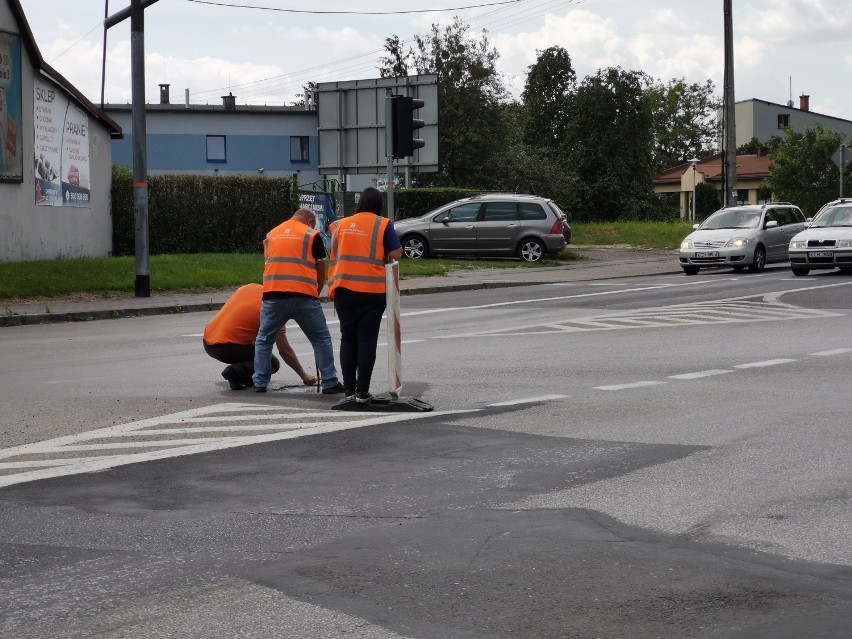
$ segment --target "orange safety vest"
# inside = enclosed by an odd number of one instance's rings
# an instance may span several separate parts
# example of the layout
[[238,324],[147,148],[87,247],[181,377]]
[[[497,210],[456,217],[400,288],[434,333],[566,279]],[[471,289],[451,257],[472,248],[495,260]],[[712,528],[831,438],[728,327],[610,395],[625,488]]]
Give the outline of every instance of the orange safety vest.
[[260,316],[263,290],[261,284],[251,283],[238,288],[206,326],[203,335],[204,342],[210,345],[229,344],[249,345],[254,343],[260,324]]
[[298,293],[318,297],[316,263],[312,250],[314,239],[318,232],[305,224],[291,219],[279,225],[269,232],[264,241],[265,265],[263,279],[263,293],[272,292]]
[[335,222],[331,226],[331,240],[329,278],[329,296],[333,299],[336,288],[340,287],[359,292],[372,293],[386,293],[384,235],[390,220],[368,212],[362,212]]

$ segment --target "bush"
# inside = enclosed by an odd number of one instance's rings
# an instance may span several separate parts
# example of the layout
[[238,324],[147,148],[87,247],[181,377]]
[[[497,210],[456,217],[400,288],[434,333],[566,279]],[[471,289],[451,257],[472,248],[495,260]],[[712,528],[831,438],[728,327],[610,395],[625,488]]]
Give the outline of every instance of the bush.
[[[266,233],[291,215],[299,207],[299,189],[296,179],[233,176],[170,175],[148,177],[148,198],[149,254],[201,253],[205,252],[222,253],[260,252]],[[131,172],[116,166],[113,171],[112,198],[113,232],[113,255],[130,255],[135,253],[135,218]]]
[[483,190],[457,188],[453,187],[443,187],[441,188],[420,188],[400,189],[394,191],[395,219],[399,219],[415,217],[422,215],[452,201],[481,194]]

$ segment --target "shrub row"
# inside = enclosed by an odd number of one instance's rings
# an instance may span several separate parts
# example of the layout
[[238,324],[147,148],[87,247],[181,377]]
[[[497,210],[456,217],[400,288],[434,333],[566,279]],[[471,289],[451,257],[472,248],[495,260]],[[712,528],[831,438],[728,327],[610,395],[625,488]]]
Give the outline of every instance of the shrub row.
[[[226,253],[259,252],[266,233],[289,216],[299,205],[299,190],[297,179],[232,176],[171,175],[167,176],[150,176],[148,182],[149,254],[199,253],[203,252]],[[135,254],[135,219],[131,171],[116,167],[113,172],[112,196],[113,238],[113,256]]]

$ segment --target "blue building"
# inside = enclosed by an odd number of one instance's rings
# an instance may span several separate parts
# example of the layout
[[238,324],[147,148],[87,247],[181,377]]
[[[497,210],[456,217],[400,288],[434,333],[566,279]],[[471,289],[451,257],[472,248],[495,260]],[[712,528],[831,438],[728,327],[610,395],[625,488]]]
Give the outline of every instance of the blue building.
[[[262,175],[272,177],[288,177],[296,173],[300,184],[309,184],[319,180],[318,161],[317,112],[301,106],[273,106],[237,105],[234,95],[223,96],[222,105],[172,104],[169,99],[169,85],[160,85],[160,103],[146,105],[148,174],[153,175],[176,174]],[[124,139],[113,141],[112,156],[115,164],[132,167],[133,144],[132,105],[107,104],[103,109],[125,131]]]

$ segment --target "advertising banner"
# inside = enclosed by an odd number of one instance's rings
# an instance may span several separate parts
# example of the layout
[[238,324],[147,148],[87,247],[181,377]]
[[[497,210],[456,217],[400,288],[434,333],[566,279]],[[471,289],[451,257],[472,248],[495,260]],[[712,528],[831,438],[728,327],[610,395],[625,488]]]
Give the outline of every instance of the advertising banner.
[[332,200],[330,195],[325,193],[300,192],[300,207],[308,209],[314,212],[316,216],[316,229],[322,233],[327,249],[329,248],[330,240],[330,232],[329,225],[336,220],[335,212]]
[[55,206],[90,207],[89,119],[86,113],[51,85],[35,80],[34,86],[35,168],[35,199],[37,205]]
[[20,129],[22,118],[21,42],[19,35],[0,31],[0,182],[23,182],[23,156]]

